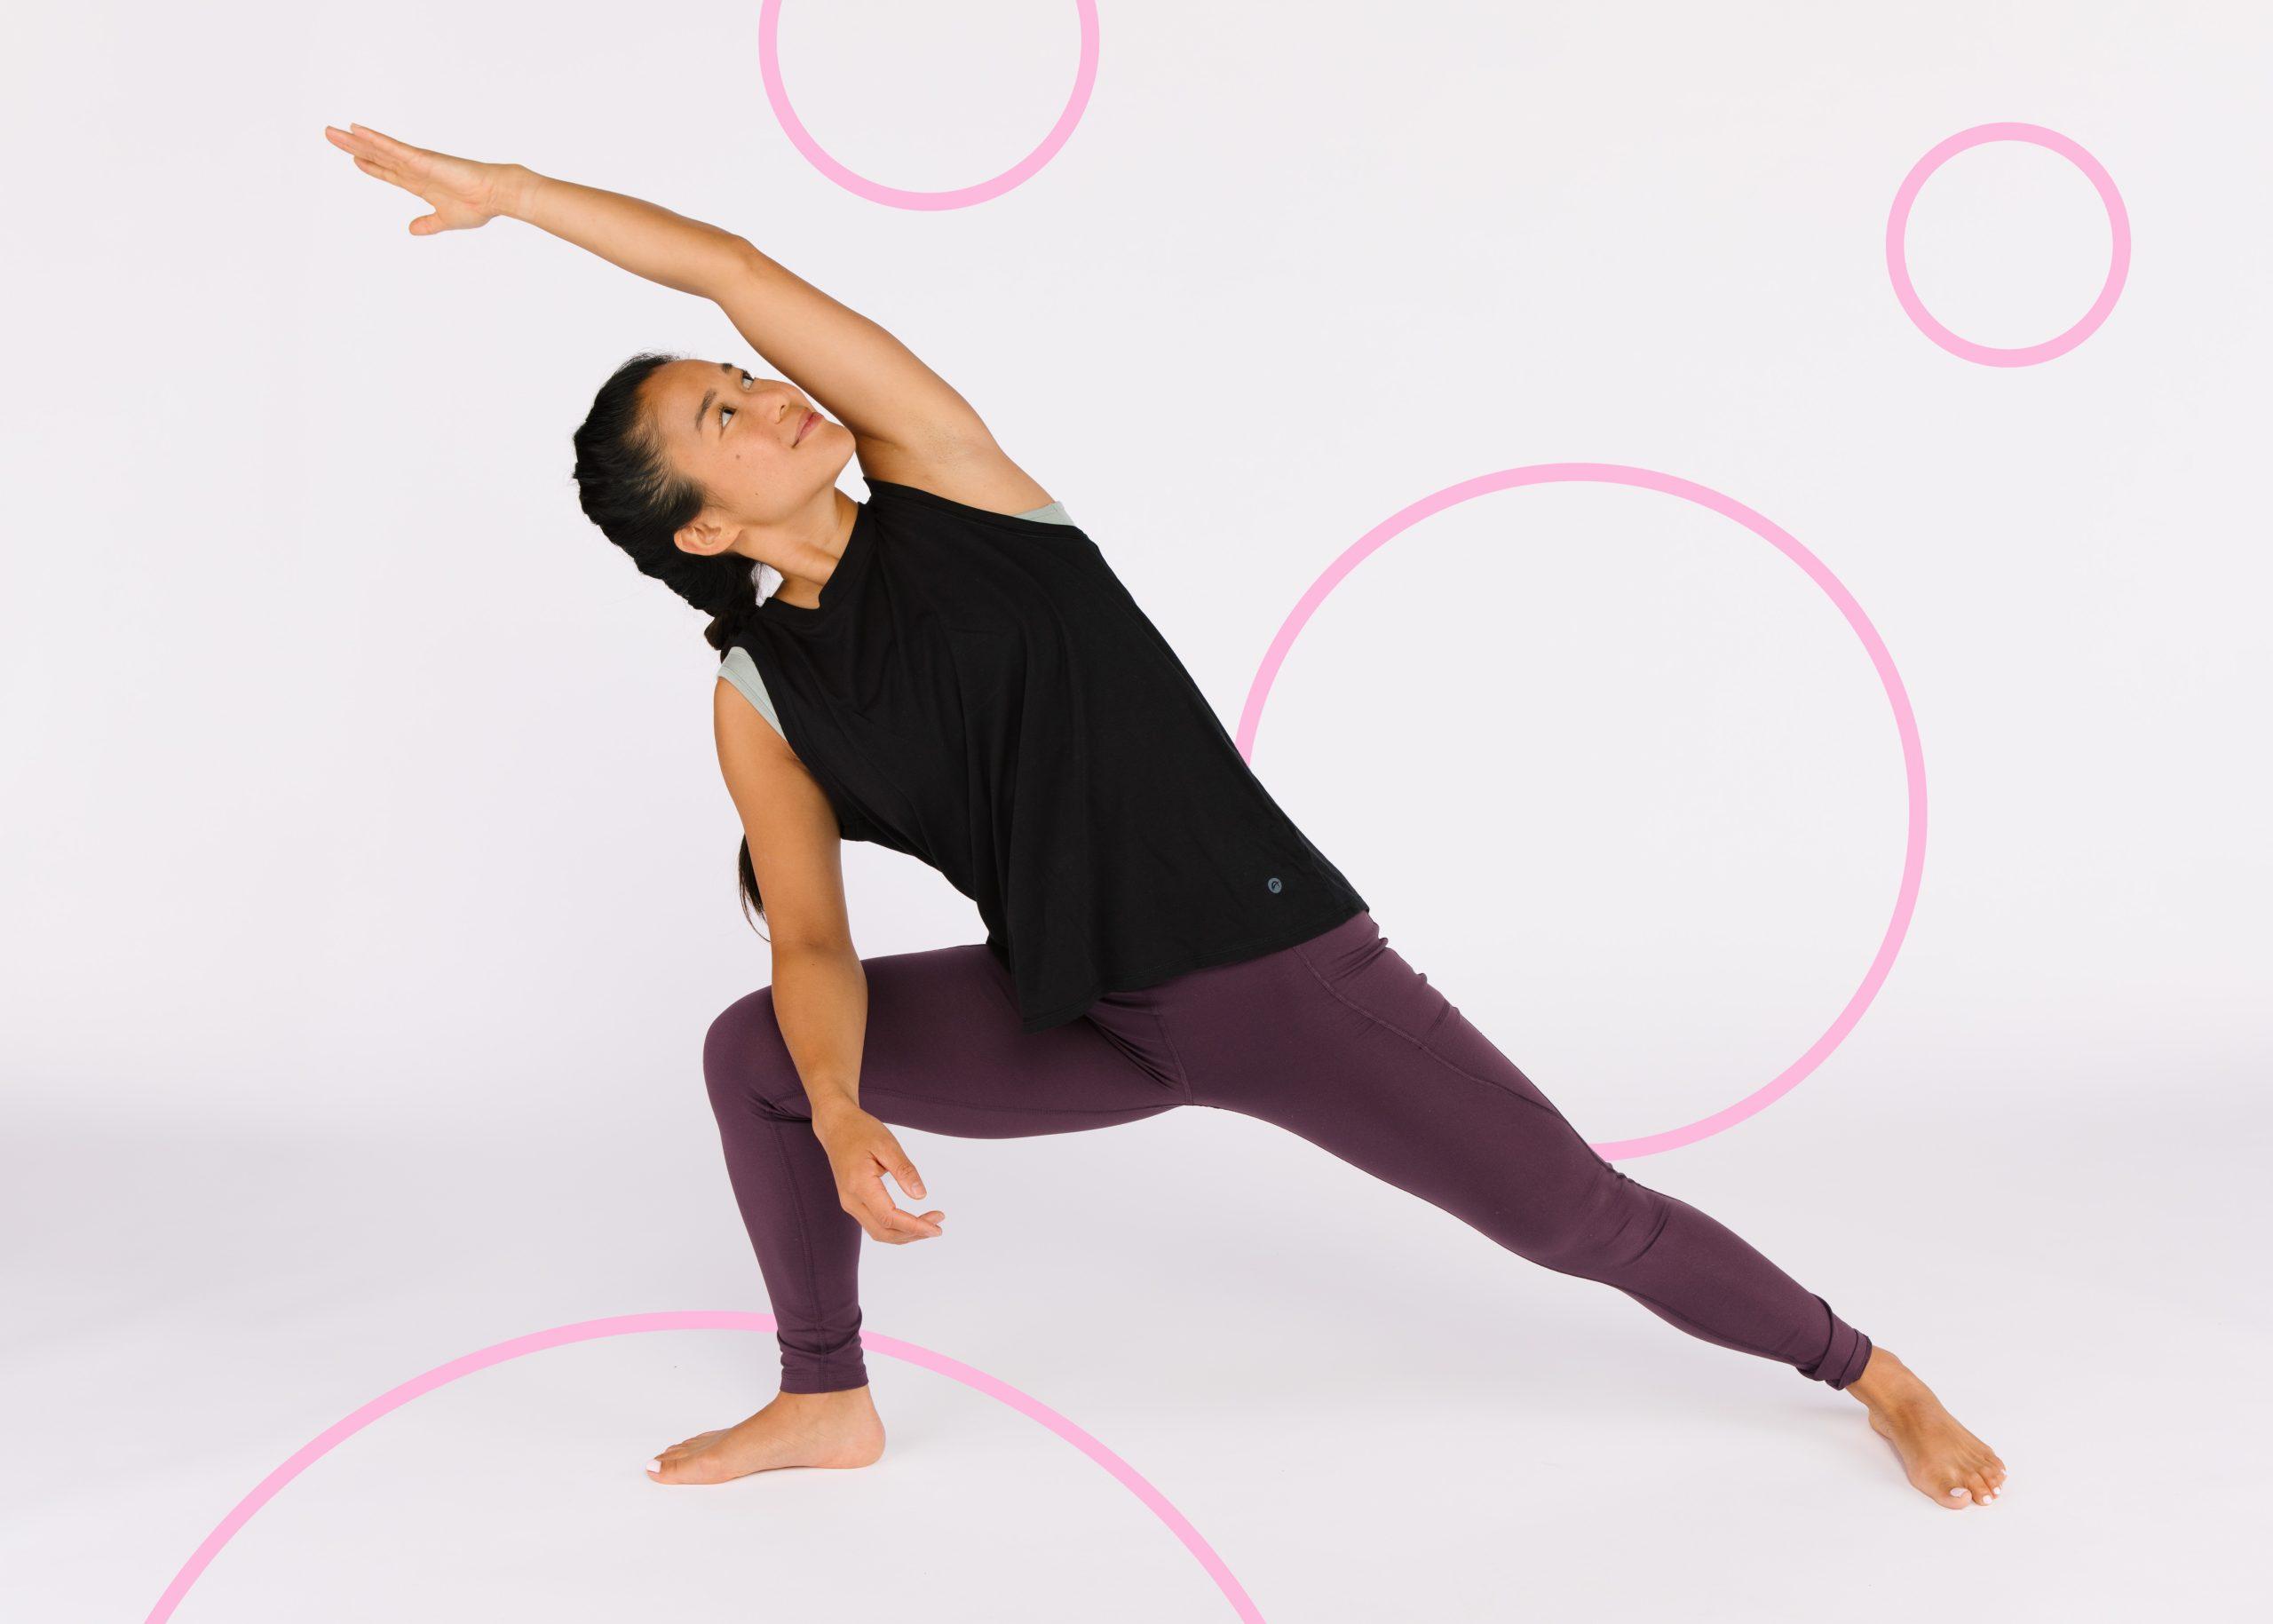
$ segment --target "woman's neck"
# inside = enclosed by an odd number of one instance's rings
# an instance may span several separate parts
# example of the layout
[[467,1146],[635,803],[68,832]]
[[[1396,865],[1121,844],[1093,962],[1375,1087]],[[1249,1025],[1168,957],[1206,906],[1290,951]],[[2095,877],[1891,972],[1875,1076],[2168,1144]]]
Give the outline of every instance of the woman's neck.
[[767,558],[751,551],[748,556],[779,571],[784,579],[772,595],[797,608],[817,607],[820,592],[842,558],[860,505],[833,485],[829,487],[825,522],[786,536],[777,529],[766,548]]

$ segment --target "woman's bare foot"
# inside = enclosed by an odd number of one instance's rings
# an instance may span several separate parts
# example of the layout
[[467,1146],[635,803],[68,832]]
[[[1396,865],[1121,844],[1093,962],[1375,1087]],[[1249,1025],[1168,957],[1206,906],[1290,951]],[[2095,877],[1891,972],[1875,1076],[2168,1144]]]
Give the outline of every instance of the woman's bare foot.
[[672,1484],[712,1484],[764,1470],[786,1467],[854,1468],[873,1464],[882,1454],[886,1435],[866,1385],[856,1389],[814,1394],[780,1393],[757,1413],[729,1429],[702,1432],[665,1449],[646,1469],[653,1481]]
[[1960,1509],[1995,1501],[2007,1477],[2005,1465],[1994,1451],[1955,1420],[1926,1385],[1891,1351],[1874,1343],[1864,1372],[1844,1390],[1867,1406],[1869,1424],[1894,1445],[1911,1484],[1944,1509]]

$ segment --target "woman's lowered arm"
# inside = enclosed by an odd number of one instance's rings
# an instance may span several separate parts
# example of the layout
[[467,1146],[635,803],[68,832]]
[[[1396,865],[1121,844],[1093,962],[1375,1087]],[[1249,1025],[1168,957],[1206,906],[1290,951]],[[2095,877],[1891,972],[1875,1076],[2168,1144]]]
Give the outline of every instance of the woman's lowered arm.
[[839,822],[822,791],[787,744],[723,676],[714,685],[714,719],[721,768],[746,832],[751,865],[772,931],[772,1006],[778,1028],[808,1098],[813,1132],[829,1160],[842,1206],[872,1239],[895,1244],[943,1234],[944,1211],[909,1212],[898,1207],[883,1180],[888,1174],[910,1198],[929,1199],[923,1179],[890,1127],[859,1104],[859,1080],[867,1025],[868,997],[865,967],[851,941],[843,887]]

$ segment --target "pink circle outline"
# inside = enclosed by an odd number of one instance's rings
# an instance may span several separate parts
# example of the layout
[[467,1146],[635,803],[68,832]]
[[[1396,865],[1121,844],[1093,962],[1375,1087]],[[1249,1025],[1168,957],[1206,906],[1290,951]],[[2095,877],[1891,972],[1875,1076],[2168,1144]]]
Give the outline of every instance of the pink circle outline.
[[[2069,352],[2099,329],[2112,310],[2126,278],[2132,253],[2132,236],[2127,213],[2111,177],[2092,154],[2071,139],[2048,128],[2024,123],[1991,123],[1961,131],[1934,147],[1913,166],[1898,188],[1887,225],[1885,247],[1888,265],[1898,302],[1913,321],[1937,345],[1962,359],[1990,366],[2016,367],[2039,363]],[[1905,230],[1913,202],[1928,178],[1952,156],[1973,147],[2001,139],[2039,145],[2068,159],[2089,178],[2108,212],[2112,237],[2110,269],[2096,300],[2084,316],[2064,332],[2041,344],[2016,348],[1983,346],[1954,333],[1928,313],[1914,287],[1906,263]]]
[[[304,1470],[350,1437],[413,1399],[482,1369],[547,1349],[613,1335],[677,1330],[716,1329],[773,1333],[779,1324],[772,1314],[733,1311],[679,1311],[607,1317],[552,1327],[491,1345],[436,1367],[373,1399],[321,1433],[270,1473],[225,1517],[178,1573],[145,1622],[164,1624],[207,1565],[251,1517]],[[863,1331],[864,1347],[950,1377],[1026,1415],[1075,1446],[1130,1490],[1187,1548],[1231,1603],[1243,1624],[1263,1624],[1263,1616],[1218,1554],[1164,1495],[1102,1442],[1042,1402],[990,1374],[919,1345]]]
[[1095,0],[1075,0],[1081,31],[1080,56],[1073,91],[1056,123],[1032,152],[1002,173],[973,186],[941,191],[912,191],[886,186],[858,174],[832,157],[808,131],[794,111],[780,66],[778,25],[781,0],[763,0],[760,16],[759,51],[762,80],[772,111],[794,146],[820,173],[867,201],[912,210],[949,210],[982,202],[1005,194],[1038,172],[1064,147],[1086,109],[1094,85],[1099,57],[1099,27]]
[[1916,718],[1889,652],[1857,602],[1821,560],[1781,527],[1734,499],[1677,476],[1620,464],[1567,463],[1528,465],[1491,472],[1448,486],[1403,508],[1370,530],[1331,562],[1303,594],[1279,630],[1255,673],[1239,724],[1236,742],[1251,764],[1253,743],[1269,691],[1302,629],[1337,584],[1370,554],[1421,519],[1485,494],[1525,486],[1561,483],[1619,484],[1674,495],[1733,519],[1797,563],[1841,612],[1869,653],[1892,708],[1903,749],[1909,802],[1907,838],[1902,875],[1890,922],[1862,982],[1832,1024],[1800,1058],[1756,1090],[1730,1106],[1677,1128],[1633,1139],[1592,1145],[1598,1153],[1611,1160],[1653,1153],[1703,1140],[1754,1115],[1797,1085],[1841,1043],[1877,995],[1905,937],[1920,887],[1926,839],[1926,786]]

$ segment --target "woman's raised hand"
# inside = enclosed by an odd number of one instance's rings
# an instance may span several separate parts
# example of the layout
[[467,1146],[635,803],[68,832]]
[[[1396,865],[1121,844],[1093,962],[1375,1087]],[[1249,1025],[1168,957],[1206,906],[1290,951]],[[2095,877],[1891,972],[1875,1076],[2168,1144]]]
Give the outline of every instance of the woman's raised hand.
[[411,220],[408,229],[415,234],[432,234],[446,230],[476,228],[507,210],[510,191],[519,166],[482,162],[411,146],[357,123],[345,130],[325,126],[326,139],[350,155],[363,172],[413,193],[425,202],[432,212]]
[[888,1172],[908,1196],[922,1200],[926,1193],[921,1176],[887,1124],[867,1112],[850,1106],[831,1113],[814,1128],[832,1166],[842,1206],[872,1239],[894,1245],[943,1234],[943,1210],[914,1215],[897,1208],[883,1181]]

